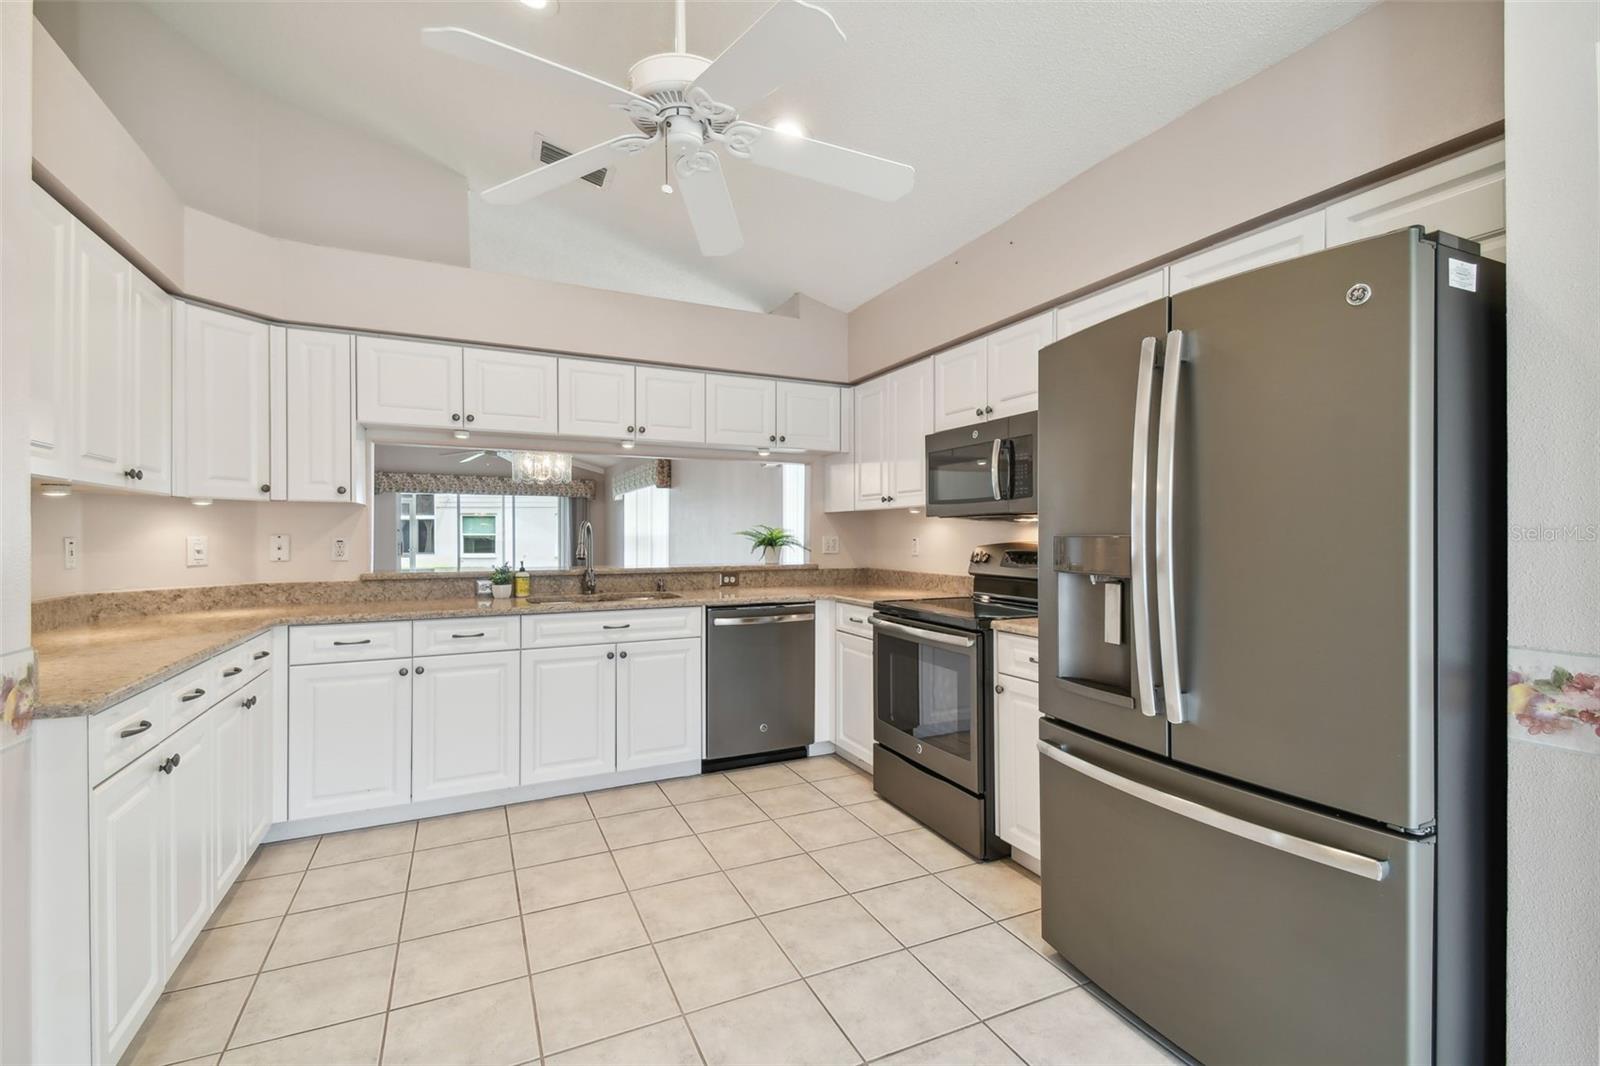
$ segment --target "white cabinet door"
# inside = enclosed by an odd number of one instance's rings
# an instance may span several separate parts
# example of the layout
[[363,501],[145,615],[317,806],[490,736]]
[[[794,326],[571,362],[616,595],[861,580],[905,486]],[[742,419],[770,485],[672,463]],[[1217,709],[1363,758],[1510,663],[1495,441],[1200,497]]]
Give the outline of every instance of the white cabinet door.
[[1504,141],[1480,147],[1339,201],[1327,209],[1327,242],[1330,247],[1418,224],[1427,231],[1438,230],[1491,245],[1506,230]]
[[268,327],[263,323],[192,305],[184,309],[183,343],[178,374],[182,398],[181,430],[177,436],[179,459],[185,471],[179,494],[191,497],[262,500],[270,497],[270,404]]
[[154,751],[167,753],[170,769],[165,772],[165,827],[167,832],[166,913],[164,924],[169,972],[179,964],[208,919],[216,901],[213,876],[216,865],[214,837],[217,813],[214,807],[217,770],[212,717],[206,713],[177,732]]
[[767,448],[777,443],[777,426],[776,405],[777,383],[772,379],[734,375],[707,374],[706,379],[707,443],[741,447]]
[[840,415],[841,438],[840,454],[830,455],[824,459],[822,465],[824,484],[824,510],[829,513],[855,510],[856,506],[857,466],[854,441],[854,402],[855,390],[843,387],[840,391],[841,411]]
[[91,925],[94,1043],[100,1062],[117,1062],[163,989],[167,972],[165,921],[168,776],[157,769],[170,754],[164,746],[141,757],[93,790],[90,801],[91,883]]
[[781,381],[777,383],[777,429],[779,447],[826,453],[839,452],[841,444],[841,389],[833,386]]
[[706,407],[706,375],[696,372],[639,365],[635,370],[637,437],[642,440],[688,443],[705,443],[707,438]]
[[424,428],[458,429],[463,425],[463,356],[461,347],[394,338],[363,336],[357,338],[357,366],[356,375],[357,419],[360,423]]
[[411,798],[411,684],[409,660],[382,660],[292,667],[290,671],[289,736],[289,817],[294,819],[404,804]]
[[1053,314],[1046,312],[996,331],[985,338],[987,358],[987,398],[984,409],[986,419],[1036,411],[1038,407],[1038,351],[1055,340]]
[[835,697],[836,719],[834,743],[839,749],[870,768],[873,758],[874,728],[873,644],[870,639],[849,633],[835,632]]
[[72,287],[74,272],[74,218],[56,201],[36,185],[31,190],[33,211],[26,220],[29,226],[26,276],[30,285],[29,308],[31,403],[29,407],[30,429],[30,472],[41,477],[69,478],[73,476],[74,371],[71,342],[73,319]]
[[520,783],[518,651],[500,651],[416,658],[413,665],[413,752],[411,798],[413,802],[512,787]]
[[1167,296],[1167,274],[1165,268],[1160,268],[1075,300],[1055,310],[1055,338],[1061,339],[1125,312]]
[[619,644],[617,648],[616,742],[618,771],[701,760],[703,726],[701,641],[693,638]]
[[351,502],[353,498],[352,471],[353,440],[352,397],[353,376],[351,335],[291,328],[286,331],[286,419],[287,499],[294,501]]
[[933,422],[936,430],[955,428],[984,420],[988,393],[987,373],[989,364],[986,338],[980,337],[933,356],[934,398]]
[[80,226],[74,236],[74,331],[76,405],[74,415],[76,445],[75,477],[82,481],[122,487],[132,483],[123,459],[128,436],[125,424],[128,407],[125,395],[130,344],[128,307],[133,273],[131,266],[97,236]]
[[250,747],[253,741],[248,702],[252,686],[226,698],[206,713],[211,722],[216,769],[214,794],[211,800],[213,811],[213,897],[219,900],[242,869],[249,854],[250,808]]
[[998,689],[995,708],[997,820],[997,834],[1015,848],[1037,860],[1040,856],[1040,796],[1039,757],[1036,746],[1040,714],[1037,683],[1000,675],[996,680]]
[[881,509],[888,506],[888,448],[890,439],[889,380],[885,375],[854,388],[854,432],[856,465],[855,510]]
[[521,653],[521,783],[526,784],[609,773],[616,769],[616,647],[609,644],[530,650]]
[[142,274],[131,273],[128,374],[124,455],[127,466],[136,472],[130,487],[142,492],[165,495],[171,492],[173,463],[172,433],[173,361],[173,302],[171,297]]
[[557,358],[552,356],[466,347],[463,352],[464,422],[475,430],[551,435],[558,433],[557,396]]
[[633,439],[635,432],[635,368],[628,364],[562,358],[558,360],[558,420],[561,435],[616,439]]
[[920,507],[925,499],[926,435],[931,432],[932,388],[931,360],[923,360],[897,370],[888,377],[888,404],[891,433],[886,480],[889,507]]
[[246,713],[249,721],[247,829],[247,852],[254,849],[261,841],[270,827],[273,813],[275,739],[274,734],[275,690],[273,670],[269,669],[247,688],[245,698],[255,698]]
[[1169,269],[1169,287],[1172,295],[1215,281],[1321,250],[1325,247],[1325,212],[1320,210],[1272,225],[1216,247],[1205,250],[1171,265]]

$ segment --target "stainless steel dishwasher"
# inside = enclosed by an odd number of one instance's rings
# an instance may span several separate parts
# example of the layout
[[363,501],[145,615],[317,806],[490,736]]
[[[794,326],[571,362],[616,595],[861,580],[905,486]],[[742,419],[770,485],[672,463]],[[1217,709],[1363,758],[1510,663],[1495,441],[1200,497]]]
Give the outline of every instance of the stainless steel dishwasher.
[[771,603],[708,608],[706,738],[705,763],[723,765],[799,755],[814,738],[815,704],[815,667],[814,602]]

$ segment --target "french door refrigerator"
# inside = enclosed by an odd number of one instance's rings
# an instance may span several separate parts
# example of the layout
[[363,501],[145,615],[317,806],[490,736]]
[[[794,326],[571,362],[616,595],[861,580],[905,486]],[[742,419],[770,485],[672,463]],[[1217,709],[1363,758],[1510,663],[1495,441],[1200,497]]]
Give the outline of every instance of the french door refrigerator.
[[1040,542],[1055,572],[1040,567],[1043,936],[1109,997],[1202,1063],[1474,1062],[1503,1054],[1503,710],[1498,706],[1504,651],[1504,272],[1466,242],[1412,228],[1233,277],[1128,312],[1045,348],[1040,360]]

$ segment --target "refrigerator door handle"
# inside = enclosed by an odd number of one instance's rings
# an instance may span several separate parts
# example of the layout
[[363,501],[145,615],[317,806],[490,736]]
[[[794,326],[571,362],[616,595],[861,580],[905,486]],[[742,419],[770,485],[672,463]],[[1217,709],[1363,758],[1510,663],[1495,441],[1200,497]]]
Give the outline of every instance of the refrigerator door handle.
[[1186,719],[1180,671],[1174,579],[1173,495],[1177,421],[1184,338],[1183,331],[1173,330],[1167,334],[1162,371],[1161,409],[1157,445],[1155,503],[1155,534],[1156,596],[1165,711],[1169,724],[1182,724]]
[[1148,527],[1147,521],[1149,428],[1154,374],[1156,337],[1145,337],[1141,344],[1133,426],[1130,528],[1130,548],[1132,631],[1130,638],[1135,680],[1135,696],[1137,708],[1144,716],[1155,717],[1158,712],[1154,691],[1153,666],[1151,659],[1152,626],[1150,621]]
[[1169,812],[1240,838],[1338,870],[1374,881],[1383,881],[1389,873],[1389,863],[1260,825],[1122,776],[1081,758],[1040,739],[1036,744],[1040,754],[1099,783]]

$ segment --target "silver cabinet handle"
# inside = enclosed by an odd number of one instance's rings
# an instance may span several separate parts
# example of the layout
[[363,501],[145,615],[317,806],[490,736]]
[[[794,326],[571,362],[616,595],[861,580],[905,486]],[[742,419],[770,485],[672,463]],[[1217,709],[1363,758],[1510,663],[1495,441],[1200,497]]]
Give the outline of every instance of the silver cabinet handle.
[[1122,776],[1081,758],[1043,740],[1036,741],[1040,754],[1099,783],[1174,814],[1244,839],[1336,869],[1375,881],[1383,881],[1389,873],[1389,863],[1266,827]]
[[1179,661],[1173,561],[1173,503],[1177,408],[1179,399],[1184,336],[1183,331],[1175,330],[1167,334],[1163,364],[1161,406],[1156,459],[1155,530],[1156,596],[1165,711],[1169,723],[1180,724],[1186,721]]
[[616,630],[627,629],[631,627],[631,623],[624,623],[620,624],[603,624],[602,628],[606,630]]
[[814,621],[814,613],[795,613],[791,614],[756,616],[715,618],[712,623],[714,627],[774,624],[808,621]]
[[1029,656],[1027,661],[1031,664],[1038,665],[1039,661],[1036,656]]
[[1153,718],[1158,712],[1154,689],[1154,674],[1150,645],[1153,632],[1150,619],[1148,521],[1147,511],[1150,416],[1154,374],[1156,337],[1145,337],[1141,344],[1133,426],[1130,525],[1130,555],[1132,614],[1131,648],[1135,678],[1135,695],[1138,711]]
[[470,639],[481,638],[485,636],[486,632],[477,632],[475,633],[452,633],[452,639]]
[[976,643],[976,638],[960,636],[939,631],[919,628],[885,620],[875,615],[870,620],[870,624],[875,628],[922,643],[928,643],[966,649],[972,648]]
[[333,643],[334,646],[353,646],[366,645],[371,643],[371,638],[364,638],[357,640],[335,640]]
[[243,672],[243,668],[238,666],[231,667],[223,671],[222,676],[224,678],[231,678]]
[[258,661],[271,655],[270,651],[257,651],[252,657],[253,661]]
[[119,738],[126,739],[141,734],[152,728],[152,723],[147,720],[141,720],[136,726],[121,730],[119,734]]
[[999,462],[1003,444],[1001,438],[997,437],[992,441],[992,450],[989,464],[990,468],[990,482],[992,499],[998,501],[1002,500],[999,469]]
[[205,690],[198,687],[180,696],[180,702],[190,702],[205,696]]
[[856,624],[866,624],[866,619],[854,616],[847,616],[848,620],[849,621]]

